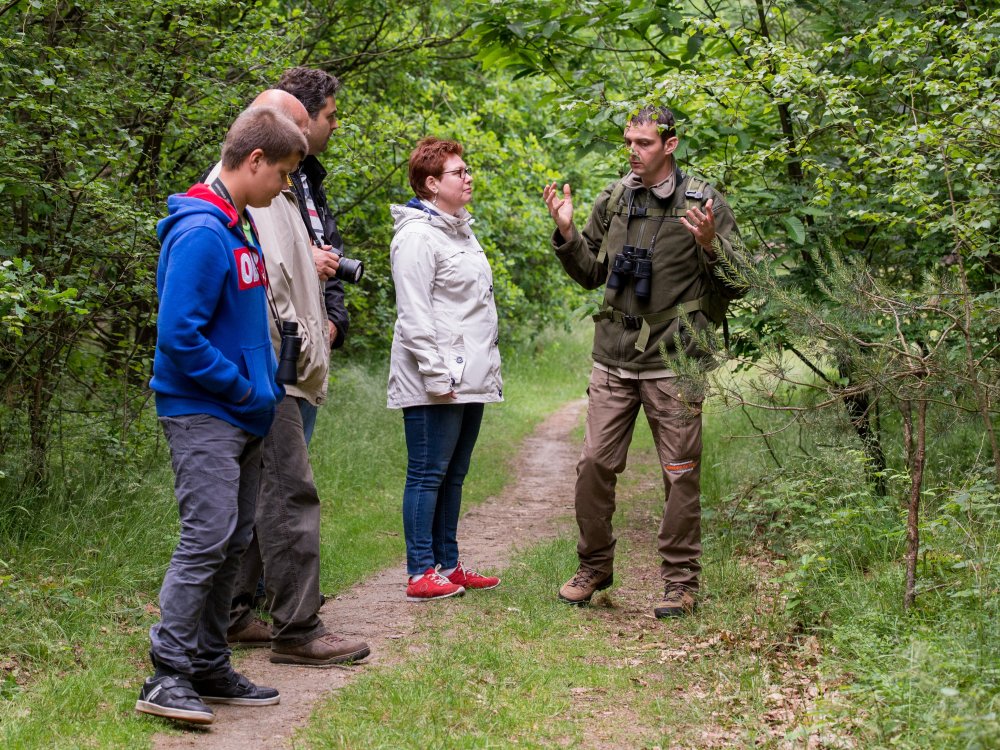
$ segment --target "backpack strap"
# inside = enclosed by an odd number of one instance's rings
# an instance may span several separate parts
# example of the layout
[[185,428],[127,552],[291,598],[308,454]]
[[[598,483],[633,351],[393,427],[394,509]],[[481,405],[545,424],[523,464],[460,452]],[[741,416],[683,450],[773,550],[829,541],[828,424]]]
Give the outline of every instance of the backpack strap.
[[623,181],[619,180],[615,185],[605,206],[604,219],[604,234],[597,258],[598,264],[603,264],[607,257],[607,251],[608,231],[611,222],[612,216],[620,212],[621,206],[623,205],[626,188]]
[[703,309],[705,297],[700,297],[679,304],[667,310],[643,316],[625,314],[608,304],[604,305],[600,311],[592,317],[595,322],[609,319],[627,328],[641,330],[635,344],[635,349],[640,352],[644,352],[649,340],[652,325],[657,325]]
[[[681,208],[666,209],[654,208],[641,208],[642,216],[653,217],[678,217],[686,216],[686,211],[703,206],[705,189],[709,184],[706,180],[691,176],[687,176],[682,184],[685,188],[685,206]],[[597,258],[597,263],[604,263],[607,257],[607,244],[608,231],[613,216],[625,213],[624,205],[627,191],[624,181],[620,180],[615,184],[605,208],[604,217],[604,234]]]
[[686,183],[685,194],[686,206],[686,210],[688,210],[699,207],[704,203],[704,197],[705,189],[709,184],[707,181],[693,176],[688,176]]

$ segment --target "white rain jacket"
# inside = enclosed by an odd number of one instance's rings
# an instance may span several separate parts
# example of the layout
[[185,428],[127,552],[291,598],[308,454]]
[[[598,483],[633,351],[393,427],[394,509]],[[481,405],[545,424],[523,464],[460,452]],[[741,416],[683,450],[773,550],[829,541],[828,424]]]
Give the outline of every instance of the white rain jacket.
[[[389,253],[396,294],[397,315],[392,342],[388,388],[388,408],[435,404],[499,402],[503,400],[498,343],[498,321],[493,292],[493,278],[489,263],[470,227],[473,218],[463,209],[459,217],[436,213],[432,205],[413,200],[405,206],[390,206],[396,229]],[[457,399],[446,396],[454,389]]]

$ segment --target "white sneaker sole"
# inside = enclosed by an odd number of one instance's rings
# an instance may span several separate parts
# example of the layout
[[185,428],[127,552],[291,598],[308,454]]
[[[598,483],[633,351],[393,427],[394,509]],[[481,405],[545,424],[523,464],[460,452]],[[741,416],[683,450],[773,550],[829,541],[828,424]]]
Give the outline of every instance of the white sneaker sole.
[[262,699],[231,697],[215,697],[202,695],[201,699],[206,703],[230,705],[243,706],[263,706],[276,705],[280,703],[280,695]]
[[167,707],[139,699],[135,705],[135,710],[138,712],[186,722],[205,725],[212,724],[215,719],[215,714]]

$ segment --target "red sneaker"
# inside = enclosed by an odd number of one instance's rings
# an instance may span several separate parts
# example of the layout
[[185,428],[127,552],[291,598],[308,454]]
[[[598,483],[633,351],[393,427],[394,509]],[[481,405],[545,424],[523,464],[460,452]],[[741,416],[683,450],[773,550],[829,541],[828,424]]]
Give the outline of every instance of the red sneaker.
[[434,568],[428,568],[420,579],[415,581],[409,579],[406,591],[406,601],[420,602],[456,596],[463,596],[466,588],[450,581],[439,573],[438,566]]
[[492,576],[484,576],[469,568],[465,568],[460,561],[456,568],[447,578],[451,583],[460,585],[467,589],[492,589],[496,587],[500,584],[500,578]]

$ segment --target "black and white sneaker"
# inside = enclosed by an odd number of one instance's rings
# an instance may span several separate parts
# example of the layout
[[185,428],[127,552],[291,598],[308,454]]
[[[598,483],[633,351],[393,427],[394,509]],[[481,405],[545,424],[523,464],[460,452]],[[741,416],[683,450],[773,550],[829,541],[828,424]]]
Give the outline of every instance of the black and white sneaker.
[[257,686],[243,675],[231,669],[228,673],[205,679],[192,679],[191,685],[203,701],[210,703],[249,706],[259,706],[274,705],[280,702],[279,692],[275,688]]
[[214,721],[215,715],[194,689],[190,681],[180,675],[163,675],[146,678],[135,706],[137,712],[198,724],[210,724]]

